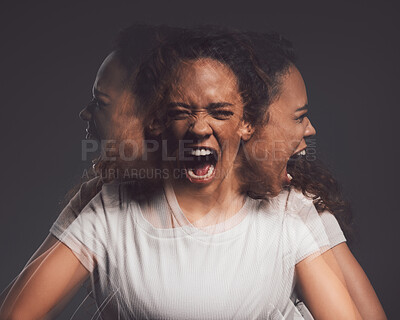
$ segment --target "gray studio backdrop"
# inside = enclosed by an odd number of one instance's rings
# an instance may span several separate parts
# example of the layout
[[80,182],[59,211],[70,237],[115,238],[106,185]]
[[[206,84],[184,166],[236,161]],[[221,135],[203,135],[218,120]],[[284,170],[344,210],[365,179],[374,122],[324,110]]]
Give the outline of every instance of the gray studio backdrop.
[[[110,49],[111,43],[118,30],[132,22],[163,23],[180,26],[207,23],[227,25],[245,30],[266,31],[274,30],[283,34],[295,43],[299,57],[299,67],[306,81],[311,108],[311,119],[318,132],[317,147],[322,157],[336,174],[353,205],[358,233],[358,241],[352,249],[372,282],[389,317],[394,318],[398,294],[400,262],[398,253],[399,237],[398,181],[399,176],[396,164],[398,158],[399,88],[399,30],[394,3],[374,5],[363,2],[344,3],[321,1],[310,2],[296,1],[264,1],[257,5],[245,0],[240,4],[200,1],[151,1],[141,4],[131,1],[59,1],[27,2],[3,3],[0,15],[1,70],[0,75],[1,136],[0,287],[4,288],[18,273],[48,233],[49,228],[61,209],[64,196],[73,185],[79,182],[83,170],[91,164],[81,160],[81,141],[84,137],[85,124],[78,119],[78,112],[91,98],[91,87],[98,67]],[[76,300],[59,319],[70,319],[80,299]],[[84,313],[79,313],[72,319],[85,319]]]

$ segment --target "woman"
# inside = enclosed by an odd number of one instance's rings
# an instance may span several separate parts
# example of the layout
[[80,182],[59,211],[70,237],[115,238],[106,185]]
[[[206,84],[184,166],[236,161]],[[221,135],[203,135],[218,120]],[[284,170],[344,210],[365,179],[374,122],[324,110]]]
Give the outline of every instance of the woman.
[[[167,142],[168,176],[165,189],[146,195],[133,193],[129,186],[106,185],[67,230],[60,245],[44,259],[39,259],[30,265],[14,288],[19,294],[10,305],[11,318],[40,317],[50,309],[76,284],[82,281],[96,265],[100,274],[99,278],[101,291],[110,312],[126,318],[168,316],[176,318],[209,317],[257,317],[294,315],[295,308],[288,302],[295,268],[312,312],[321,317],[329,317],[334,310],[347,318],[357,318],[357,312],[346,290],[321,257],[311,258],[310,254],[318,253],[321,245],[326,245],[325,239],[312,240],[309,236],[318,234],[318,214],[309,214],[313,204],[298,196],[288,199],[296,214],[283,215],[273,211],[268,203],[251,199],[240,193],[238,179],[233,166],[241,142],[250,139],[260,108],[266,102],[255,91],[263,85],[252,66],[252,60],[248,52],[240,47],[241,41],[227,35],[223,37],[209,37],[205,44],[204,38],[187,43],[188,37],[172,45],[175,56],[167,55],[166,82],[160,81],[163,87],[166,83],[167,123],[163,136]],[[282,221],[284,229],[271,228],[275,239],[285,247],[270,243],[267,251],[254,247],[254,242],[265,250],[264,226],[282,226]],[[195,228],[189,223],[205,216],[209,209],[226,214],[201,224],[203,229]],[[281,258],[290,254],[287,261],[277,259],[271,273],[271,262],[264,260],[266,252],[279,254]],[[278,279],[286,285],[277,293],[266,289],[263,283],[271,284]],[[278,210],[285,209],[281,198],[272,202]],[[307,219],[310,225],[298,218],[303,209]],[[274,272],[280,270],[285,279],[275,278]],[[319,305],[321,294],[326,302],[323,310]],[[289,247],[284,239],[278,229],[289,237]],[[263,292],[272,295],[266,304]],[[278,220],[278,224],[271,223],[270,218]],[[340,303],[340,310],[335,309],[335,303]],[[164,80],[163,74],[155,78]],[[290,230],[297,230],[294,237]],[[190,140],[185,149],[185,140]],[[177,172],[176,179],[170,179]]]
[[[252,172],[246,171],[247,176],[242,176],[243,180],[252,184],[251,191],[254,195],[261,197],[266,196],[266,190],[273,192],[281,189],[285,184],[302,191],[306,195],[313,195],[314,203],[323,220],[333,249],[325,254],[327,261],[346,285],[363,318],[368,319],[386,319],[383,309],[367,277],[349,249],[331,213],[337,218],[346,236],[351,237],[350,227],[351,217],[348,203],[344,201],[337,183],[328,170],[314,157],[307,159],[305,138],[315,134],[315,130],[311,124],[308,115],[307,96],[303,79],[295,65],[295,58],[292,46],[287,40],[276,34],[264,35],[249,33],[258,57],[261,68],[266,72],[271,80],[271,104],[265,117],[264,125],[257,130],[250,142],[245,147],[246,158],[245,165],[252,168]],[[270,177],[276,177],[275,181]]]
[[[103,182],[123,176],[123,169],[132,169],[143,170],[147,169],[147,163],[141,160],[143,149],[144,129],[148,111],[136,107],[135,101],[131,89],[136,70],[140,62],[147,53],[163,37],[176,31],[177,29],[166,27],[154,27],[138,25],[133,25],[121,31],[114,45],[113,50],[104,60],[97,73],[92,90],[93,98],[88,105],[84,107],[80,114],[81,119],[87,123],[86,138],[95,141],[96,145],[106,148],[100,150],[102,154],[94,163],[94,174],[90,172],[91,179],[81,184],[78,189],[73,189],[70,193],[72,198],[63,210],[53,225],[48,236],[27,263],[26,266],[39,257],[44,258],[58,242],[58,238],[75,219],[87,204],[101,189]],[[120,147],[115,143],[127,141],[123,152],[128,156],[131,151],[130,161],[105,161],[104,158],[111,158],[117,156],[112,149]],[[1,293],[0,302],[1,307],[14,281]],[[130,178],[135,179],[134,171]],[[120,168],[120,172],[116,172],[116,167]],[[131,156],[134,150],[134,157]]]

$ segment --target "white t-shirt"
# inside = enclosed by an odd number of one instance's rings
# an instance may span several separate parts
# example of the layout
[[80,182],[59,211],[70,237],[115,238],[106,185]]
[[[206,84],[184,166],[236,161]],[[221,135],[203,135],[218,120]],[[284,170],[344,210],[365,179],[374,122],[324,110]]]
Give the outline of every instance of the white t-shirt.
[[50,233],[59,238],[62,234],[69,226],[79,215],[82,210],[94,197],[101,189],[102,185],[99,176],[85,182],[81,185],[79,190],[68,203],[59,215],[56,221],[55,221],[50,229]]
[[[268,202],[247,198],[243,208],[231,218],[215,225],[199,222],[200,227],[190,223],[180,209],[171,186],[157,192],[150,197],[132,199],[136,192],[131,185],[114,183],[104,186],[63,234],[54,234],[73,251],[84,266],[95,274],[95,298],[100,312],[105,319],[266,319],[296,319],[301,317],[290,298],[293,292],[295,281],[294,267],[301,260],[312,255],[316,255],[333,246],[329,241],[323,222],[311,201],[296,191],[285,191]],[[58,227],[51,230],[62,230]]]

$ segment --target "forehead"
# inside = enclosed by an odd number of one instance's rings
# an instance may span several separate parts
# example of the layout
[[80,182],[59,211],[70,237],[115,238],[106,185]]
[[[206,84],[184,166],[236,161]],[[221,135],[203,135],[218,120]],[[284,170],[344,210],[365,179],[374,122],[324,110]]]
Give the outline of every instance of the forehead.
[[196,106],[203,106],[209,103],[224,100],[236,100],[240,99],[240,95],[238,89],[237,79],[233,72],[229,67],[218,61],[207,58],[185,61],[180,63],[172,78],[170,100],[182,100],[185,102],[190,103]]
[[277,101],[273,104],[272,109],[279,109],[284,112],[293,112],[302,107],[306,105],[308,101],[307,96],[306,87],[303,79],[300,73],[296,67],[292,66],[287,74],[283,76],[282,80],[281,88],[281,92],[279,97]]
[[96,77],[94,84],[94,88],[102,92],[106,92],[112,90],[120,90],[124,89],[127,77],[127,72],[121,63],[115,52],[109,54],[103,62],[98,71]]

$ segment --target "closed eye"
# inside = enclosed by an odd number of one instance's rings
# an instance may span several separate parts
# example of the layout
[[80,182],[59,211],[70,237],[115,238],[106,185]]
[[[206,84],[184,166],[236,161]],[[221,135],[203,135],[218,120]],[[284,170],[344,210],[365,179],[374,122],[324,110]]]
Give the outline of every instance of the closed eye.
[[95,97],[92,97],[94,98],[90,101],[89,106],[101,109],[102,108],[106,106],[107,104],[103,101],[102,100]]
[[217,110],[219,109],[210,111],[210,114],[214,117],[218,119],[224,120],[229,118],[235,114],[232,111],[228,110]]
[[296,117],[296,121],[299,121],[297,122],[302,123],[304,119],[304,118],[308,117],[308,112],[307,112],[303,114],[297,118]]

